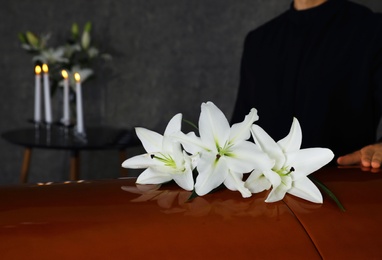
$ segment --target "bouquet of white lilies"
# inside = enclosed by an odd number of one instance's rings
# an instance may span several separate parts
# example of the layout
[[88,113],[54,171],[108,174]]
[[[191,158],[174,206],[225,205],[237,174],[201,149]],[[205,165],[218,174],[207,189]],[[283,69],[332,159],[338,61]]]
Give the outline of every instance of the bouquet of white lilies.
[[[144,128],[136,127],[136,133],[147,153],[130,158],[123,162],[122,166],[126,168],[148,168],[139,175],[136,182],[140,184],[159,184],[173,180],[183,189],[193,191],[199,196],[203,196],[223,184],[230,190],[239,191],[245,199],[253,194],[272,188],[265,202],[274,202],[283,199],[286,193],[317,203],[322,203],[323,199],[319,190],[307,176],[333,160],[334,155],[331,150],[324,148],[318,148],[300,149],[302,138],[302,132],[298,120],[294,118],[289,134],[283,139],[276,142],[259,126],[253,123],[258,120],[257,110],[253,108],[242,122],[234,124],[230,127],[229,123],[222,111],[211,102],[201,104],[201,112],[198,125],[199,137],[193,132],[186,134],[181,131],[182,114],[175,115],[168,124],[163,136],[157,133]],[[196,168],[198,174],[194,182],[193,173]],[[249,141],[252,134],[254,142]],[[248,178],[244,178],[245,174],[249,174]]]
[[78,23],[73,23],[71,27],[70,35],[64,44],[54,47],[49,46],[48,44],[51,34],[46,34],[38,35],[30,31],[22,32],[18,34],[19,39],[21,43],[21,47],[29,53],[33,55],[32,61],[37,65],[43,64],[47,64],[49,67],[50,78],[53,91],[59,86],[64,86],[64,80],[62,76],[62,70],[66,70],[69,76],[69,85],[75,90],[75,84],[74,73],[80,73],[81,82],[84,82],[92,77],[94,73],[92,67],[94,67],[94,62],[99,59],[106,60],[110,60],[111,56],[105,53],[101,53],[94,45],[91,35],[92,28],[92,24],[89,20],[83,27],[82,34]]

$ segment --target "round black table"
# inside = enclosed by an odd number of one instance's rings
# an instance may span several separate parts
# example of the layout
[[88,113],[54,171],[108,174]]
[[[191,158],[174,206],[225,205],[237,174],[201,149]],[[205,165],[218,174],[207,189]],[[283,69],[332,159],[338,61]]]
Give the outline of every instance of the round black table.
[[[2,133],[2,138],[13,144],[19,145],[24,147],[24,153],[20,179],[22,183],[27,182],[32,150],[34,148],[68,150],[71,152],[70,163],[70,180],[78,180],[79,174],[79,152],[83,150],[102,150],[111,149],[118,150],[121,162],[126,159],[126,148],[139,145],[139,141],[132,130],[107,127],[90,127],[86,128],[86,136],[76,135],[73,129],[58,127],[47,128],[41,127],[39,128],[25,128],[12,130]],[[126,176],[126,170],[121,167],[121,174]]]

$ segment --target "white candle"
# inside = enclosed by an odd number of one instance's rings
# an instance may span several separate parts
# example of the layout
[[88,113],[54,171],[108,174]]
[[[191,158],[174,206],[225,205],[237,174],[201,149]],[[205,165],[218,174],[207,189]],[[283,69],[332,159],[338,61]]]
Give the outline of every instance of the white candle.
[[41,74],[40,76],[41,71],[41,67],[37,65],[35,68],[35,93],[34,120],[37,124],[38,123],[41,121]]
[[50,90],[49,77],[48,68],[47,64],[43,64],[42,67],[42,69],[44,73],[43,77],[44,89],[45,116],[45,120],[48,124],[52,123],[52,113],[51,109]]
[[62,121],[64,125],[69,125],[70,121],[70,117],[69,102],[69,82],[68,75],[67,71],[63,70],[62,71],[61,73],[64,79],[63,94],[63,116]]
[[74,75],[76,83],[76,99],[77,117],[77,132],[80,134],[84,134],[84,126],[83,117],[82,98],[82,94],[80,77],[79,73],[75,73]]

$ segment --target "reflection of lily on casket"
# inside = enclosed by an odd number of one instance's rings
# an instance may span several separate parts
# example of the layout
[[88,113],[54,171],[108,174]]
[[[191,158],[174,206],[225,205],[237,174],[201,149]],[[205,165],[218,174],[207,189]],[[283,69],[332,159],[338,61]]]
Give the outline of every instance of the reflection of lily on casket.
[[[155,202],[160,207],[162,212],[168,214],[183,214],[186,216],[200,217],[215,214],[227,219],[234,217],[239,217],[250,216],[254,217],[264,215],[271,217],[277,217],[279,203],[268,204],[262,203],[268,195],[267,192],[260,193],[256,197],[249,200],[235,199],[225,199],[217,198],[209,199],[202,197],[197,197],[190,200],[192,193],[188,191],[166,189],[166,185],[142,185],[138,184],[135,186],[123,186],[122,190],[135,194],[140,195],[140,196],[131,200],[131,202],[137,203],[142,202]],[[321,205],[314,204],[310,204],[309,209],[317,208]],[[217,194],[219,194],[219,190],[216,190]]]

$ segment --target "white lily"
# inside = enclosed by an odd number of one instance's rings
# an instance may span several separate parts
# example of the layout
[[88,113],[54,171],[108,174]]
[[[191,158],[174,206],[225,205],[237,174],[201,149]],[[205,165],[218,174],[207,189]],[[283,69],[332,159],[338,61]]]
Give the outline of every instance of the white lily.
[[176,135],[184,147],[186,151],[192,154],[200,154],[200,158],[198,162],[197,169],[199,174],[196,180],[195,187],[195,192],[201,196],[206,194],[223,183],[229,190],[239,190],[243,197],[249,197],[253,194],[244,186],[242,179],[244,173],[250,172],[255,168],[266,168],[272,163],[266,155],[252,142],[246,141],[250,136],[250,130],[251,126],[258,118],[256,109],[252,109],[243,122],[235,124],[230,128],[228,121],[220,109],[219,109],[211,102],[201,104],[201,112],[199,120],[199,129],[200,137],[197,137],[193,132],[186,135],[180,131]]
[[167,126],[163,136],[155,132],[142,128],[136,128],[136,132],[144,147],[147,153],[130,158],[123,162],[122,167],[138,169],[139,168],[148,168],[139,175],[136,182],[139,184],[159,184],[173,180],[181,187],[186,190],[193,190],[194,186],[192,171],[194,169],[193,162],[193,157],[189,156],[183,151],[179,142],[170,136],[180,131],[182,118],[182,114],[176,114],[170,121]]
[[53,64],[58,63],[56,62],[67,63],[70,61],[64,56],[65,52],[65,48],[63,47],[59,47],[56,49],[51,48],[44,50],[42,50],[40,54],[34,57],[33,56],[33,61],[40,61],[44,63]]
[[283,139],[276,143],[262,128],[257,125],[252,126],[251,131],[255,142],[274,162],[273,166],[267,170],[259,169],[252,172],[245,184],[248,189],[255,193],[268,189],[273,186],[272,190],[265,201],[268,202],[273,202],[281,200],[288,193],[312,202],[318,203],[322,203],[323,199],[319,190],[307,176],[317,170],[331,161],[334,156],[333,152],[329,149],[325,148],[316,148],[300,149],[302,138],[301,128],[298,120],[294,118],[289,134]]

